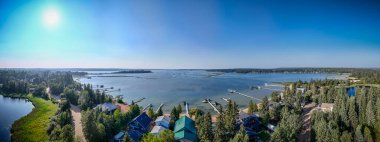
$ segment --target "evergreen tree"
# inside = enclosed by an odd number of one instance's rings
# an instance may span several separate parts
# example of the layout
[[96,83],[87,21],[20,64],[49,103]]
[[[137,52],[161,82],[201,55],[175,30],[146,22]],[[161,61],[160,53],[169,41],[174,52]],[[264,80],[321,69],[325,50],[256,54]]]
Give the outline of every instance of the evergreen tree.
[[366,112],[367,104],[366,92],[365,88],[363,88],[360,95],[361,95],[359,105],[359,123],[364,124],[368,123],[367,122]]
[[380,120],[380,95],[377,99],[376,104],[376,118],[379,122]]
[[251,99],[248,105],[248,114],[252,114],[254,111],[253,105],[254,105]]
[[162,108],[159,108],[158,112],[157,112],[156,116],[162,116],[163,114]]
[[71,125],[69,124],[67,125],[65,125],[62,129],[61,137],[63,142],[72,142],[74,140],[73,133],[73,129]]
[[213,139],[213,135],[214,137],[213,133],[212,126],[211,116],[209,112],[207,112],[205,116],[202,117],[203,121],[202,119],[201,124],[199,127],[199,136],[201,141],[205,141],[206,142],[206,141],[211,142]]
[[355,131],[355,141],[358,142],[364,142],[364,138],[361,128],[362,130],[362,125],[358,125],[358,126]]
[[243,125],[241,125],[239,130],[236,134],[233,139],[230,140],[230,142],[249,142],[249,137],[246,133],[245,129]]
[[182,108],[181,104],[178,104],[177,109],[176,109],[178,114],[181,114],[182,112]]
[[229,101],[227,105],[227,108],[224,117],[226,132],[226,139],[231,139],[235,134],[236,118],[238,114],[237,106],[235,102]]
[[366,115],[367,119],[366,120],[366,124],[370,126],[373,126],[376,120],[375,118],[373,105],[372,100],[368,100],[370,101],[367,103],[366,111]]
[[355,106],[355,97],[350,97],[349,102],[348,115],[350,122],[352,128],[356,128],[358,124],[358,117]]
[[155,119],[155,117],[156,117],[152,107],[151,106],[148,110],[147,114],[151,119]]
[[174,134],[173,131],[171,131],[166,129],[162,131],[158,134],[159,139],[164,142],[175,142]]
[[170,123],[170,129],[173,130],[174,128],[175,122],[179,119],[177,115],[178,114],[176,108],[177,107],[173,107],[172,111],[171,109],[170,118],[171,118]]
[[367,142],[373,142],[373,138],[371,132],[371,130],[367,127],[365,125],[364,132],[364,140]]
[[217,118],[215,133],[214,137],[214,141],[217,142],[222,142],[227,141],[226,138],[226,132],[225,132],[226,130],[224,126],[224,119],[222,115],[219,115]]
[[340,137],[340,141],[343,142],[349,142],[353,141],[351,133],[347,131],[344,131]]

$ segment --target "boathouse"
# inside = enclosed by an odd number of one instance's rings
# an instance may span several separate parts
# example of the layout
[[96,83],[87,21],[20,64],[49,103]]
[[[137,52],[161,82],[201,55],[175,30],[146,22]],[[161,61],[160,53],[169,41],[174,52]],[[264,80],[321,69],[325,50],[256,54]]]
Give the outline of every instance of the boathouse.
[[176,141],[194,142],[197,142],[197,133],[194,121],[190,119],[190,118],[186,116],[182,116],[179,120],[176,121],[174,131],[174,136]]

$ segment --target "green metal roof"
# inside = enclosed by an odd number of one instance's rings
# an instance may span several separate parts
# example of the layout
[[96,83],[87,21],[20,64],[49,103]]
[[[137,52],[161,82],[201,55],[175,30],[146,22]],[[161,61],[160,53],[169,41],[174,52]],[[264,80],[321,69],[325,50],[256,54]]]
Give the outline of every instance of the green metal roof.
[[194,142],[197,142],[197,135],[192,133],[192,132],[186,130],[182,130],[178,132],[177,131],[174,135],[175,139],[176,140],[186,139]]
[[196,130],[195,126],[194,121],[187,117],[188,116],[183,116],[178,120],[177,120],[175,124],[174,133],[178,132],[182,130],[186,130],[196,135]]

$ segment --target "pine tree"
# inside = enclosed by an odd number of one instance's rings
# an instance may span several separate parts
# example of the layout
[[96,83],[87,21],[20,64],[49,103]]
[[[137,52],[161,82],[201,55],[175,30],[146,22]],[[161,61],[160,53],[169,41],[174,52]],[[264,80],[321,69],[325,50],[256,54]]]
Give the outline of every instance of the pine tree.
[[367,142],[373,142],[372,133],[371,135],[371,130],[367,127],[365,125],[364,132],[364,140]]
[[372,100],[368,100],[370,101],[367,103],[366,111],[366,115],[367,119],[366,120],[366,124],[370,126],[373,126],[376,120],[375,118],[373,106]]
[[202,119],[201,124],[199,130],[199,136],[201,141],[205,141],[206,142],[206,141],[211,142],[213,139],[213,135],[214,137],[212,127],[211,116],[209,112],[207,112],[205,116],[202,117],[203,121]]
[[353,141],[351,133],[348,131],[344,131],[340,137],[340,141],[343,142],[349,142]]
[[236,119],[237,115],[237,107],[235,102],[229,101],[227,105],[227,108],[224,117],[226,132],[226,139],[231,139],[235,134]]
[[253,107],[253,103],[251,99],[248,105],[248,114],[252,114],[254,112]]
[[219,115],[217,118],[216,127],[214,137],[214,141],[217,142],[222,142],[226,141],[226,134],[225,132],[226,130],[224,126],[224,120],[222,115]]
[[178,114],[181,114],[182,112],[182,108],[181,104],[178,104],[177,109],[176,109]]
[[380,95],[377,99],[376,104],[376,118],[379,122],[380,120]]
[[361,95],[360,99],[359,108],[359,123],[364,124],[368,123],[367,122],[366,111],[367,105],[367,101],[366,92],[365,88],[363,88],[360,95]]
[[357,118],[358,116],[356,112],[355,105],[355,97],[351,97],[349,100],[349,110],[348,115],[350,122],[352,128],[356,128],[358,124],[358,118]]
[[170,118],[171,118],[170,123],[170,129],[173,130],[174,128],[175,123],[179,118],[178,119],[177,114],[176,107],[173,107],[172,111],[171,109]]
[[230,142],[249,142],[249,138],[247,134],[246,133],[245,129],[243,125],[241,125],[239,130],[236,134],[233,139],[230,140]]
[[358,126],[355,131],[355,141],[358,142],[364,142],[364,138],[361,128],[362,130],[362,125],[358,125]]
[[162,108],[159,108],[158,112],[157,112],[156,116],[162,116],[163,114]]
[[147,114],[151,119],[155,119],[156,116],[155,115],[152,107],[151,106],[148,110]]

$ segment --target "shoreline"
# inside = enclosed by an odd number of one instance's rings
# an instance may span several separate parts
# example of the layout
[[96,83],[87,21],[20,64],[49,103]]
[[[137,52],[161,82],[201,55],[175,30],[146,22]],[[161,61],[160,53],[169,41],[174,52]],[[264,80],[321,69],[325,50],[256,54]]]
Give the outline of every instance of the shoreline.
[[31,94],[27,94],[27,99],[31,102],[34,107],[30,113],[20,118],[13,122],[11,129],[11,141],[48,141],[48,136],[46,130],[48,126],[51,117],[55,114],[58,109],[58,105],[55,104],[49,100],[45,100],[41,98],[35,97],[34,98]]

